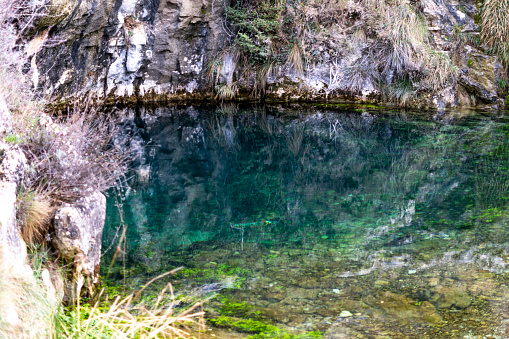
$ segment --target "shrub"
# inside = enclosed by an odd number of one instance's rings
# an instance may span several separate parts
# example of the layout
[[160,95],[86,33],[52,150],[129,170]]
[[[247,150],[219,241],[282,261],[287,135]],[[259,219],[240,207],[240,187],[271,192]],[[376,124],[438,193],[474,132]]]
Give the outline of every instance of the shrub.
[[237,31],[234,44],[238,49],[249,56],[249,59],[252,64],[264,64],[272,58],[277,57],[280,52],[276,50],[278,42],[278,33],[282,28],[282,15],[285,8],[286,1],[282,0],[258,1],[254,0],[252,1],[242,2],[234,8],[227,6],[226,13],[227,19],[234,24]]
[[19,144],[27,156],[29,166],[27,179],[23,184],[25,190],[37,192],[48,197],[54,206],[64,202],[72,203],[96,191],[105,191],[114,185],[118,179],[126,173],[134,155],[129,148],[129,144],[123,145],[114,145],[114,138],[121,134],[121,125],[110,115],[106,117],[99,114],[98,108],[84,107],[85,113],[76,105],[73,112],[60,123],[55,123],[49,116],[42,114],[36,117],[34,121],[27,124],[25,120],[15,126],[22,138]]

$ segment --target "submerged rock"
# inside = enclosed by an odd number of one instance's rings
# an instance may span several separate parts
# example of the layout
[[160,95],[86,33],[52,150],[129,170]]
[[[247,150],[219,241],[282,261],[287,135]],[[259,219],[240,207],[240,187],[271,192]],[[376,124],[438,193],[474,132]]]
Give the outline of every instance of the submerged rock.
[[438,286],[435,290],[435,294],[433,298],[434,302],[438,308],[448,308],[455,307],[453,308],[463,309],[468,307],[472,304],[472,299],[464,289],[457,287],[452,287]]
[[437,312],[432,304],[426,301],[422,302],[418,302],[403,295],[394,293],[388,291],[380,295],[372,296],[365,298],[365,303],[373,308],[373,314],[375,318],[382,318],[390,320],[395,320],[404,322],[437,324],[443,321],[442,317]]

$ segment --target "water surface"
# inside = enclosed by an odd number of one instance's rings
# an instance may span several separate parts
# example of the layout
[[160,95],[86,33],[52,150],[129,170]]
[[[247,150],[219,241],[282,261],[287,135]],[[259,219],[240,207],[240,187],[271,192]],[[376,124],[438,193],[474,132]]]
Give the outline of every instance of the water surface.
[[[362,109],[280,108],[224,106],[216,109],[188,107],[142,108],[130,111],[132,130],[137,132],[146,147],[122,206],[123,216],[127,225],[126,276],[129,284],[137,286],[158,273],[183,265],[187,268],[174,280],[178,290],[204,297],[214,291],[232,302],[245,302],[259,318],[293,332],[319,330],[329,338],[490,338],[509,338],[509,290],[507,286],[509,255],[509,192],[509,125],[504,117],[469,112],[429,113],[407,113]],[[103,246],[105,251],[118,233],[120,218],[111,196]],[[124,268],[119,266],[113,277],[119,278]],[[217,297],[211,307],[222,305]]]

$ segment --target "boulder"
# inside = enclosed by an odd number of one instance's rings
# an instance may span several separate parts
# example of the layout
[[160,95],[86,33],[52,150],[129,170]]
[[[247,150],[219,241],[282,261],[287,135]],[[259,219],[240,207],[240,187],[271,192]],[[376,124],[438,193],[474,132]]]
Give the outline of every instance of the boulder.
[[98,282],[101,253],[101,239],[105,221],[106,205],[106,198],[101,192],[96,192],[73,204],[65,204],[57,210],[54,219],[54,232],[52,236],[52,242],[56,249],[60,251],[60,255],[66,260],[74,263],[75,285],[72,293],[76,292],[75,296],[79,295],[79,293],[86,277],[90,278],[90,282],[94,284]]
[[448,308],[464,309],[468,307],[472,304],[472,299],[465,289],[466,286],[461,287],[457,287],[437,286],[434,291],[433,297],[433,301],[437,308],[441,309]]

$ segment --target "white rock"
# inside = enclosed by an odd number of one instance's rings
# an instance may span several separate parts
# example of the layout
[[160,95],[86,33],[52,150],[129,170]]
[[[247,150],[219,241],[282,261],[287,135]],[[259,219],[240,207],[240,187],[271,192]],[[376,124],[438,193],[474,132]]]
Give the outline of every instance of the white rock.
[[342,317],[350,317],[354,315],[350,312],[345,310],[346,311],[342,311],[339,316]]

